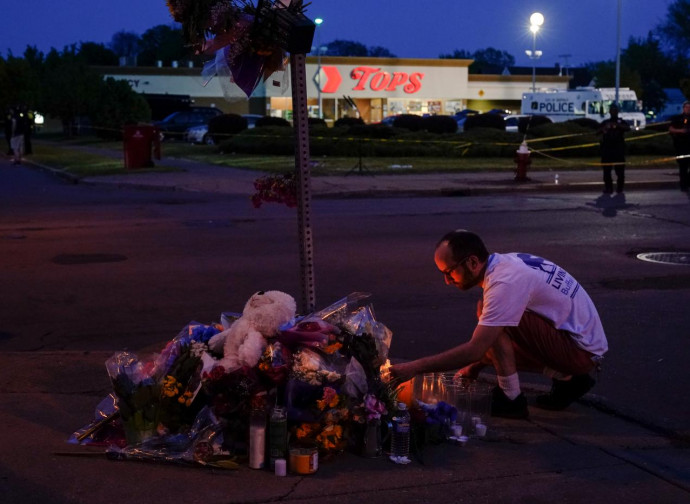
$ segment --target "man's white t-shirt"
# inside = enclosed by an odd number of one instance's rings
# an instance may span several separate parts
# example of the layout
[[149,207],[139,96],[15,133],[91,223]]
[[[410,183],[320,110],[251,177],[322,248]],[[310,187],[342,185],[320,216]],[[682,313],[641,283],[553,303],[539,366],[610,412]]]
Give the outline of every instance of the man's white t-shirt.
[[479,325],[492,326],[517,326],[523,314],[527,310],[536,313],[553,322],[555,327],[569,332],[578,346],[596,355],[602,356],[608,349],[608,343],[597,311],[590,297],[576,280],[561,267],[540,257],[529,254],[520,253],[494,254],[489,257],[484,279],[483,308],[479,321]]

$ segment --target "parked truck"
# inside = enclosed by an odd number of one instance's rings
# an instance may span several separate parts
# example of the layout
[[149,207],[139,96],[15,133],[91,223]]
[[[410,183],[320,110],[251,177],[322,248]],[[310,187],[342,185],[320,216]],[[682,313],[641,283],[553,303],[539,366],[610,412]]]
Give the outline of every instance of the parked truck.
[[[589,118],[601,122],[610,117],[609,108],[616,100],[616,88],[578,87],[572,90],[549,90],[523,93],[522,97],[521,112],[525,115],[540,115],[548,117],[552,122],[560,122],[580,118]],[[646,125],[646,119],[636,95],[635,91],[628,88],[619,88],[619,117],[629,123],[633,129],[643,129]]]

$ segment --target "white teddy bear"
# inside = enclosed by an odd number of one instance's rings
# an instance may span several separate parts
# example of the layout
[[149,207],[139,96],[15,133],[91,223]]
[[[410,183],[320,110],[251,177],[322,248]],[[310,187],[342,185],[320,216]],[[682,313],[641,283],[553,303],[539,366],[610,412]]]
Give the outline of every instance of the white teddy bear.
[[223,358],[216,363],[224,366],[226,372],[231,372],[243,366],[253,367],[257,365],[267,345],[266,339],[276,335],[280,326],[288,322],[296,316],[296,304],[293,297],[281,291],[259,291],[252,296],[245,305],[242,315],[226,330],[212,337],[208,343],[210,349],[217,353],[223,352]]

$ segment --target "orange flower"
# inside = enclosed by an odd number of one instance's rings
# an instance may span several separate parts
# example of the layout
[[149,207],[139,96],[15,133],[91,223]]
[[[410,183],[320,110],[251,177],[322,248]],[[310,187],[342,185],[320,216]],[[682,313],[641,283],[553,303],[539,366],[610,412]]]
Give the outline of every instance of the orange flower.
[[342,344],[338,342],[335,342],[323,348],[323,351],[327,354],[332,354],[339,350],[341,347],[342,349]]
[[193,394],[190,390],[186,391],[178,398],[178,402],[188,407],[192,404]]
[[311,423],[303,423],[297,427],[296,433],[297,439],[304,439],[312,436],[314,432],[319,428],[319,424]]
[[323,411],[327,408],[333,408],[338,405],[340,400],[339,397],[334,389],[330,387],[325,387],[324,390],[323,397],[321,400],[317,400],[317,405],[319,410]]
[[162,386],[162,394],[168,397],[172,397],[176,396],[179,392],[179,384],[176,379],[172,376],[169,375],[164,378]]

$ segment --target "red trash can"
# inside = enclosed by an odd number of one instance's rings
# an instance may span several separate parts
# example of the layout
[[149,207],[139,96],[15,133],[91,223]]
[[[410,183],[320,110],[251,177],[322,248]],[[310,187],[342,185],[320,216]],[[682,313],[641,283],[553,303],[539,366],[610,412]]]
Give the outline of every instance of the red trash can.
[[135,124],[133,125],[125,125],[124,130],[124,164],[126,169],[153,167],[153,156],[159,161],[161,157],[160,137],[158,128],[152,125],[144,124]]

